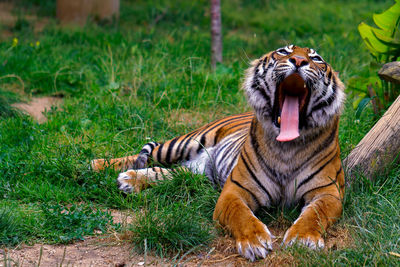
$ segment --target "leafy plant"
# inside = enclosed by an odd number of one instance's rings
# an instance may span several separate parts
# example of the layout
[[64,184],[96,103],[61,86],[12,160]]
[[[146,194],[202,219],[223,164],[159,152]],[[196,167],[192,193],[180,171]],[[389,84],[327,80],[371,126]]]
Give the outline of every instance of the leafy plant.
[[[384,63],[395,60],[400,56],[400,33],[399,29],[400,17],[400,1],[396,0],[395,4],[381,14],[373,14],[373,19],[378,28],[367,25],[363,22],[359,24],[358,29],[360,34],[371,54],[375,59],[377,63]],[[398,89],[396,85],[380,80],[377,74],[378,68],[382,66],[375,64],[365,65],[362,71],[363,76],[356,76],[349,80],[348,87],[352,92],[351,94],[354,97],[353,106],[357,111],[356,116],[359,118],[363,109],[371,101],[375,116],[380,115],[381,111],[387,108],[398,95]]]
[[47,230],[45,234],[47,238],[59,243],[68,243],[77,240],[84,240],[84,236],[93,234],[95,230],[101,231],[103,233],[107,231],[109,227],[119,228],[119,224],[113,224],[111,213],[98,210],[94,210],[89,206],[76,205],[74,204],[69,207],[65,207],[60,205],[42,204],[41,207],[43,212],[44,218],[42,227]]
[[373,19],[375,23],[379,28],[372,27],[368,25],[363,22],[359,24],[358,29],[362,38],[370,52],[379,62],[386,62],[390,61],[395,60],[400,56],[400,32],[398,27],[400,22],[400,1],[396,0],[396,3],[387,10],[380,14],[373,14]]

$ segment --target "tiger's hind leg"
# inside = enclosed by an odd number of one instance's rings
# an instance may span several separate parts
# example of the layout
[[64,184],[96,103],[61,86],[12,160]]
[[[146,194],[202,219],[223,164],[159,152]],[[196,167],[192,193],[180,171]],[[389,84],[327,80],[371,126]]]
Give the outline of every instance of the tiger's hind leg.
[[[119,174],[117,181],[119,189],[126,193],[139,192],[153,185],[158,181],[161,181],[167,179],[172,179],[174,171],[176,170],[158,167],[152,167],[154,168],[136,169],[132,169],[125,172]],[[180,167],[180,169],[189,170],[184,167]]]

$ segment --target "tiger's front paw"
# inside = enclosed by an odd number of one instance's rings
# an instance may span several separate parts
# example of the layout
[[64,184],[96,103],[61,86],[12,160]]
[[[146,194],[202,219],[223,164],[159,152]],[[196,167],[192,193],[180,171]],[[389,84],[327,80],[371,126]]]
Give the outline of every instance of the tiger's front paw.
[[313,249],[322,248],[324,247],[324,241],[320,234],[321,233],[316,230],[312,230],[296,225],[292,225],[287,231],[284,236],[283,240],[283,244],[287,246],[290,246],[297,242],[298,243],[306,246]]
[[140,170],[129,170],[127,171],[119,174],[118,178],[117,179],[117,184],[119,189],[126,193],[131,193],[134,191],[138,193],[144,189],[149,186],[147,177],[140,172]]
[[272,240],[273,236],[268,229],[262,222],[255,218],[249,222],[242,229],[233,233],[236,239],[236,246],[239,254],[252,261],[256,259],[262,258],[266,257],[268,253],[272,251]]

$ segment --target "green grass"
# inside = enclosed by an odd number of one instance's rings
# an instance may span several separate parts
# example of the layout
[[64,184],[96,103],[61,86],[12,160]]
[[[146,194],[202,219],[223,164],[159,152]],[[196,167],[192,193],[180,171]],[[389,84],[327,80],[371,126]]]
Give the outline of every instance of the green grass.
[[155,251],[159,254],[164,255],[179,251],[185,251],[209,242],[215,237],[215,229],[210,219],[218,197],[218,192],[204,176],[178,171],[173,180],[169,180],[161,182],[151,190],[145,191],[136,198],[135,205],[135,209],[143,209],[144,213],[139,213],[136,219],[130,228],[133,234],[132,241],[137,244],[136,248],[143,252],[147,248]]
[[[203,176],[179,173],[174,181],[167,181],[138,195],[125,196],[116,189],[117,172],[111,170],[95,173],[89,170],[89,160],[96,158],[121,157],[139,152],[143,144],[150,140],[163,141],[191,130],[213,119],[244,111],[249,109],[240,86],[244,71],[251,60],[273,49],[291,43],[315,48],[338,71],[344,82],[359,73],[372,59],[364,47],[357,31],[358,22],[371,20],[371,15],[390,6],[393,1],[260,1],[222,1],[224,61],[215,72],[210,71],[209,1],[122,1],[120,22],[101,26],[90,23],[82,29],[61,29],[52,19],[41,33],[32,33],[35,23],[23,19],[23,14],[35,11],[41,16],[54,15],[54,1],[21,1],[27,8],[15,11],[21,18],[13,28],[0,27],[11,31],[12,37],[0,37],[0,244],[10,246],[25,242],[63,243],[79,239],[95,230],[115,231],[118,227],[112,224],[108,213],[104,211],[111,208],[132,210],[137,218],[127,229],[133,233],[132,240],[140,250],[150,249],[162,254],[184,252],[211,241],[216,235],[212,220],[212,213],[218,194]],[[393,165],[386,176],[381,176],[373,183],[359,177],[346,194],[344,215],[339,223],[349,228],[354,236],[356,246],[341,250],[322,252],[292,248],[285,253],[292,253],[303,265],[357,265],[364,262],[368,265],[395,265],[399,261],[387,252],[399,252],[399,166]],[[357,120],[350,102],[344,110],[339,135],[343,159],[371,127],[376,120],[368,107]],[[40,95],[64,95],[63,109],[53,109],[47,112],[48,122],[40,125],[27,116],[17,113],[10,107],[11,103]],[[284,211],[286,217],[294,221],[296,211]],[[279,216],[278,211],[268,215],[268,221]],[[13,38],[18,38],[18,44],[13,46]],[[183,122],[176,119],[185,114]],[[71,213],[62,213],[68,207]],[[60,228],[49,227],[56,223]]]
[[14,201],[3,201],[0,206],[0,245],[16,245],[22,242],[30,242],[34,239],[44,241],[48,243],[69,243],[76,240],[84,240],[85,236],[93,234],[95,230],[100,233],[104,233],[111,230],[116,230],[120,228],[120,224],[113,224],[111,213],[97,209],[92,205],[83,205],[73,204],[66,206],[58,204],[50,204],[46,203],[38,204],[24,204]]

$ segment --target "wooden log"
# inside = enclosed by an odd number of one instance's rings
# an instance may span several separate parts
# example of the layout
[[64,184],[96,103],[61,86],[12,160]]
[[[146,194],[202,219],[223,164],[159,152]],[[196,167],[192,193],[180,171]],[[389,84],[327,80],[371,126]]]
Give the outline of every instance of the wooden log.
[[400,84],[400,62],[398,61],[393,61],[395,62],[390,62],[383,65],[383,67],[379,70],[378,74],[381,79],[398,84]]
[[347,171],[347,185],[352,183],[357,172],[372,180],[376,174],[381,173],[394,162],[399,160],[400,146],[400,96],[399,96],[381,118],[350,153],[344,161],[344,166]]

